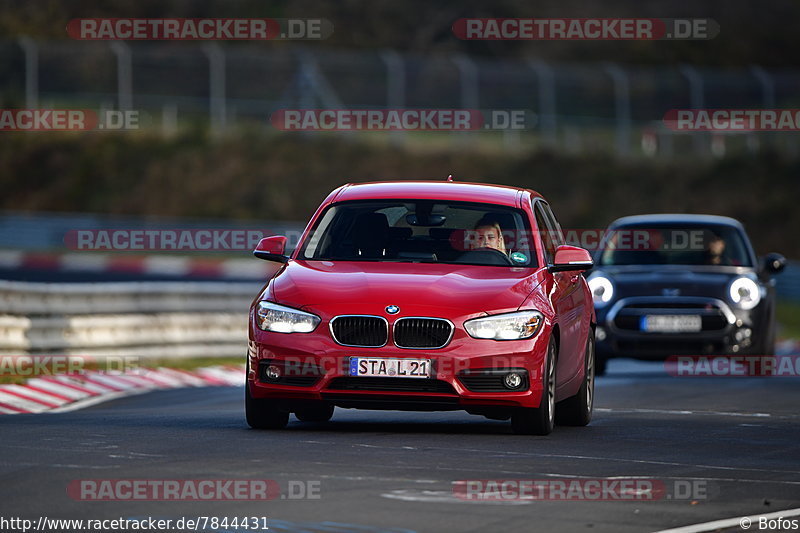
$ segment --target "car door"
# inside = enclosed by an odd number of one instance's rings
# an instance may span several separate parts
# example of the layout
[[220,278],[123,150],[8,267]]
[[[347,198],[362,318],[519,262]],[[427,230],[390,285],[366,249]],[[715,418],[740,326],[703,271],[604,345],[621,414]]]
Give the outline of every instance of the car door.
[[[581,330],[584,296],[581,287],[581,273],[577,271],[553,272],[553,291],[551,295],[551,300],[556,311],[560,332],[560,338],[559,359],[557,365],[557,381],[559,385],[566,383],[579,374],[583,360],[578,354],[583,355],[583,341],[586,336]],[[547,229],[543,237],[546,259],[549,265],[554,263],[555,247],[564,244],[563,235],[561,229],[547,203],[543,201],[538,201],[535,207],[538,227]]]

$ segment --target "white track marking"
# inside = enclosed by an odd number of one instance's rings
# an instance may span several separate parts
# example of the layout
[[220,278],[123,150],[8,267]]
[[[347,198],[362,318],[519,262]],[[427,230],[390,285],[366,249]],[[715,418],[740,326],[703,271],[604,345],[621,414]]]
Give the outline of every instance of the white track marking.
[[[661,530],[655,533],[697,533],[715,531],[725,528],[739,527],[742,532],[748,529],[759,531],[758,522],[759,518],[773,519],[800,516],[800,508],[796,508],[765,514],[761,514],[746,516],[741,516],[685,526],[665,530]],[[746,520],[748,524],[747,528],[742,528],[741,524]]]

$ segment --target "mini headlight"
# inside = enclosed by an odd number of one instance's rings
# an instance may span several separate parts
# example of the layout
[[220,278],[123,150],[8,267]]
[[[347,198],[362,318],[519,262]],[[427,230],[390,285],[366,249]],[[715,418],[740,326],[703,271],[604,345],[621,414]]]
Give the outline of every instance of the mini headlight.
[[759,303],[761,298],[760,289],[757,283],[748,277],[737,277],[730,285],[729,292],[732,302],[742,309],[747,310],[754,308]]
[[259,328],[266,331],[285,333],[308,333],[313,331],[317,326],[321,319],[316,315],[280,305],[267,301],[262,301],[258,303],[256,311],[256,322]]
[[614,292],[614,288],[612,283],[609,278],[601,275],[597,275],[592,277],[587,281],[591,292],[594,304],[599,307],[604,305],[610,301]]
[[540,327],[543,320],[542,314],[537,311],[522,311],[473,319],[466,321],[464,327],[468,334],[474,338],[483,339],[506,340],[516,340],[529,338],[536,334]]

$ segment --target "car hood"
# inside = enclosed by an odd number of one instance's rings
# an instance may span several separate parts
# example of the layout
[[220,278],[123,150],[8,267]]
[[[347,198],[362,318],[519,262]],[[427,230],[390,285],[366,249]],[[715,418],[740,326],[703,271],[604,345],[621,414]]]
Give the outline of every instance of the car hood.
[[393,305],[400,307],[399,316],[433,316],[447,318],[487,312],[509,311],[517,309],[543,280],[543,269],[517,268],[443,264],[312,261],[290,261],[270,284],[270,297],[282,304],[332,314],[370,314],[386,316],[386,306]]
[[611,279],[615,287],[615,298],[635,296],[693,296],[720,297],[726,295],[729,284],[736,277],[746,274],[752,276],[752,269],[741,267],[680,267],[647,265],[645,266],[616,266],[598,267],[598,273],[602,273]]

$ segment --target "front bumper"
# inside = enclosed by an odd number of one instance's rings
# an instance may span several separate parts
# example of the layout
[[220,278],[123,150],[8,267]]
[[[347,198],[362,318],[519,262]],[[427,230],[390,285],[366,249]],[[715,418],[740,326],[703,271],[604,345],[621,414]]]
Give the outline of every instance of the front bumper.
[[[757,329],[754,314],[758,308],[748,311],[733,309],[725,302],[719,299],[703,297],[632,297],[621,299],[597,311],[599,325],[596,334],[597,355],[605,357],[625,357],[660,360],[673,355],[715,355],[745,353],[754,346]],[[641,317],[653,315],[693,315],[701,317],[701,330],[692,332],[654,332],[642,331]]]
[[[462,410],[482,414],[518,407],[538,407],[542,396],[542,370],[547,351],[550,329],[547,324],[531,339],[512,341],[479,340],[471,338],[461,329],[456,328],[452,339],[443,349],[400,349],[390,344],[379,348],[347,347],[339,345],[327,334],[325,325],[321,324],[314,332],[307,334],[286,334],[251,330],[247,370],[248,385],[253,397],[275,399],[290,411],[310,402],[324,401],[345,408],[428,410]],[[354,377],[349,374],[350,357],[431,359],[431,379],[388,377]],[[524,385],[517,390],[503,389],[501,375],[513,370],[525,376]],[[270,380],[264,375],[265,365],[275,365],[282,369],[280,379]]]

